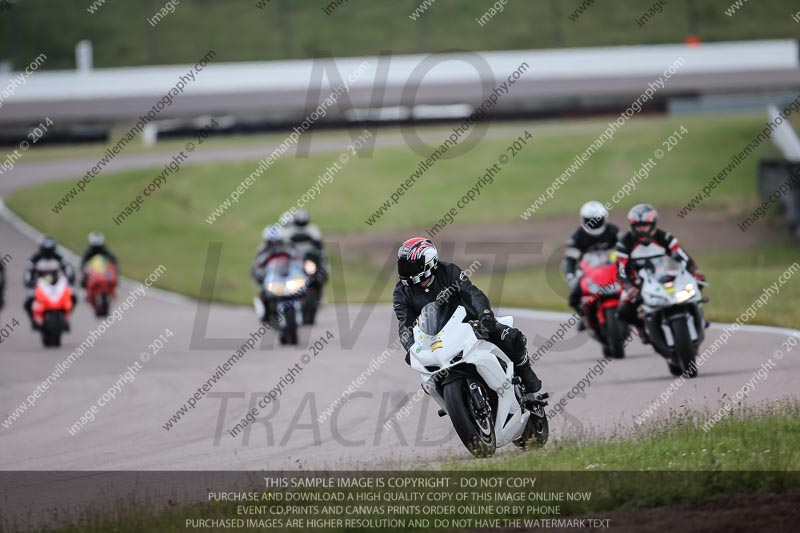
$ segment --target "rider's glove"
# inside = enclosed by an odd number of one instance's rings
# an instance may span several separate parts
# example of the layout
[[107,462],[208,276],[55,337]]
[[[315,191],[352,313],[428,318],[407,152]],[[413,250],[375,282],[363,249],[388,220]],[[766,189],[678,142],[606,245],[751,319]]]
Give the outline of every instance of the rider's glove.
[[633,301],[637,296],[639,292],[639,288],[633,285],[625,287],[622,292],[621,297],[621,301]]
[[487,332],[493,332],[497,325],[496,319],[493,313],[490,309],[484,309],[480,315],[478,320],[481,327],[483,329]]
[[704,274],[700,269],[695,266],[692,270],[691,272],[694,277],[700,282],[705,282],[706,278]]

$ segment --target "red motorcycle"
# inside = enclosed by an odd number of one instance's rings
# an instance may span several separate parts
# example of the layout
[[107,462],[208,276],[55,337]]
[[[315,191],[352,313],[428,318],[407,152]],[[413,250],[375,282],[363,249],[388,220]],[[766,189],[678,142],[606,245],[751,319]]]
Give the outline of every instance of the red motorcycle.
[[616,312],[619,305],[622,289],[617,277],[616,253],[612,250],[599,250],[584,254],[580,264],[582,275],[580,282],[582,295],[581,302],[584,313],[583,320],[592,336],[602,344],[604,356],[612,358],[624,358],[626,340],[630,333],[628,324],[618,318]]
[[104,317],[108,316],[111,299],[115,297],[116,289],[118,281],[118,274],[117,269],[114,264],[101,254],[93,257],[85,267],[86,279],[86,288],[87,300],[92,306],[97,317]]
[[62,333],[69,330],[69,319],[73,307],[72,296],[72,290],[65,276],[58,271],[42,272],[37,279],[32,307],[33,320],[37,330],[41,332],[42,342],[45,347],[60,347]]

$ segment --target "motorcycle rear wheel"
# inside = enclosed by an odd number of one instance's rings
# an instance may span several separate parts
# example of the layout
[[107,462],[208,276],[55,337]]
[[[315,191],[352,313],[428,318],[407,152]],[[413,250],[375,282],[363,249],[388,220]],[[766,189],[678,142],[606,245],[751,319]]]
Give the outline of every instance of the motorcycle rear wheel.
[[490,414],[489,419],[480,422],[475,419],[474,411],[470,406],[470,397],[467,390],[468,382],[464,379],[459,379],[448,383],[444,387],[443,394],[447,410],[457,434],[465,446],[475,457],[483,458],[492,456],[496,449],[496,438],[494,430],[493,419]]

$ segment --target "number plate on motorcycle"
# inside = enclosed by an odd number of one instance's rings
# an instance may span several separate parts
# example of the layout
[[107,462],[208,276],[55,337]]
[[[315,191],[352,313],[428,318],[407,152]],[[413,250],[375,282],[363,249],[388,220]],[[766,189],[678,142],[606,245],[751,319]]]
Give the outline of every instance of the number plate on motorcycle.
[[441,338],[435,337],[432,341],[430,345],[430,350],[433,351],[443,347],[443,342]]

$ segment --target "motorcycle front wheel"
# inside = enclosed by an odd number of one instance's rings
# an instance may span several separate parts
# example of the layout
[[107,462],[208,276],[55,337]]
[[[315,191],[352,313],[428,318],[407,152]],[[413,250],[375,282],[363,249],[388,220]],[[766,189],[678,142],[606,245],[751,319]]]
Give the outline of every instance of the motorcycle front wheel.
[[607,308],[605,311],[605,331],[607,343],[609,350],[609,356],[612,358],[621,359],[625,357],[625,339],[627,335],[627,328],[625,323],[617,317],[616,308]]
[[96,317],[100,318],[108,316],[110,304],[110,299],[107,293],[103,292],[98,296],[95,308],[95,313]]
[[[671,325],[675,344],[674,347],[676,361],[680,368],[681,374],[691,378],[696,377],[698,373],[695,362],[696,354],[695,348],[692,342],[688,325],[686,320],[679,319],[673,321]],[[671,372],[674,369],[670,368]]]
[[448,383],[444,386],[443,395],[449,416],[458,435],[462,442],[475,457],[483,458],[492,456],[496,449],[496,438],[491,414],[479,420],[472,405],[472,401],[468,389],[468,382],[464,379],[459,379]]
[[549,438],[549,423],[543,408],[540,413],[531,413],[521,436],[513,442],[519,448],[525,450],[531,448],[540,448],[544,446]]
[[43,345],[46,347],[61,347],[61,337],[63,329],[63,325],[64,319],[63,312],[57,311],[51,311],[46,313],[45,313],[43,322],[41,326],[41,333]]
[[280,336],[281,344],[288,345],[298,345],[298,326],[296,312],[294,305],[285,305],[283,312],[283,330]]

